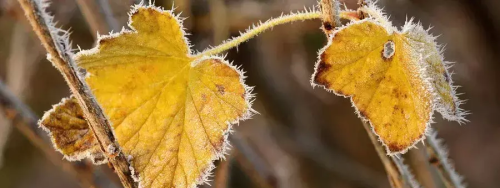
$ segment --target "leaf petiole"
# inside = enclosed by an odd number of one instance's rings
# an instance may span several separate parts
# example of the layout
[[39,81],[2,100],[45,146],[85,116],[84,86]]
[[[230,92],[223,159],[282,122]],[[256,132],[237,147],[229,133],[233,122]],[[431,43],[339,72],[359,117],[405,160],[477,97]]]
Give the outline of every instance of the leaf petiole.
[[[205,50],[202,52],[192,55],[192,57],[196,59],[205,56],[209,56],[218,54],[226,51],[237,46],[246,41],[276,26],[297,21],[302,21],[314,19],[322,19],[322,13],[316,10],[306,11],[304,12],[299,12],[281,16],[277,18],[270,19],[263,23],[261,23],[256,26],[254,26],[243,33],[239,36],[226,41],[219,45]],[[360,20],[356,11],[340,11],[340,18],[350,20]]]

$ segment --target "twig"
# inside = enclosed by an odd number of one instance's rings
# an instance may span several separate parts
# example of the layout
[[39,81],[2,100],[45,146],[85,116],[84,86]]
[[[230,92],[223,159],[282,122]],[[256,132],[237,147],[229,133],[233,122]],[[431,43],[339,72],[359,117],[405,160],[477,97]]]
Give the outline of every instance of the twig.
[[278,187],[276,177],[272,173],[272,172],[265,163],[264,159],[259,155],[257,153],[245,140],[235,133],[231,135],[231,140],[235,148],[234,152],[236,161],[240,164],[244,172],[257,184],[261,187],[270,188],[274,187]]
[[[195,18],[193,14],[192,6],[193,0],[171,0],[172,7],[176,7],[172,9],[180,11],[179,14],[186,18]],[[193,25],[195,25],[195,19],[185,19],[182,24],[185,29],[189,30],[193,29]],[[146,3],[146,0],[143,1],[144,5],[150,5]],[[213,0],[209,0],[208,3],[211,4]],[[199,16],[196,16],[197,20]],[[211,26],[213,26],[210,24],[206,24]],[[213,27],[209,28],[212,29],[212,28]],[[140,0],[135,0],[138,1]]]
[[429,155],[429,163],[435,167],[439,173],[440,177],[443,181],[447,187],[463,188],[466,187],[463,183],[463,179],[455,170],[448,158],[447,150],[442,145],[441,140],[437,138],[437,132],[430,130],[430,135],[425,139],[427,151]]
[[78,179],[81,186],[84,187],[96,187],[93,182],[91,177],[82,176],[79,170],[73,165],[69,162],[60,159],[63,157],[57,153],[52,147],[45,144],[46,142],[35,133],[38,127],[37,123],[38,117],[23,103],[16,98],[13,94],[9,92],[7,88],[0,79],[0,107],[2,107],[6,114],[6,117],[12,120],[12,124],[14,124],[17,129],[30,140],[32,144],[33,144],[42,151],[49,160],[54,164],[61,167],[65,171]]
[[[113,15],[97,14],[93,13],[92,9],[93,10],[94,10],[99,7],[95,4],[94,0],[76,0],[80,3],[83,3],[80,6],[84,15],[84,17],[86,21],[91,27],[89,27],[90,32],[94,34],[93,36],[96,41],[98,39],[97,34],[100,30],[94,30],[96,29],[91,26],[94,25],[98,25],[104,28],[106,28],[106,30],[101,30],[101,33],[106,33],[112,28],[114,28],[110,25],[113,23],[119,23]],[[105,172],[103,172],[111,181],[116,182],[119,184],[119,179],[116,178],[116,174],[111,171],[107,170],[102,170]],[[103,3],[108,4],[108,0],[97,0]],[[85,13],[83,9],[89,9],[92,11],[89,13]],[[94,3],[88,3],[92,1]],[[85,14],[90,14],[91,16],[87,15]],[[94,7],[95,8],[90,8],[90,7]],[[106,19],[103,17],[107,17]]]
[[219,164],[215,172],[214,187],[217,188],[227,188],[229,183],[231,172],[230,173],[231,169],[232,158],[230,154],[225,160],[221,160],[220,159]]
[[[406,155],[405,153],[405,158],[408,165],[412,170],[413,174],[414,174],[416,179],[421,183],[423,187],[439,187],[438,183],[442,183],[440,182],[436,182],[434,176],[434,170],[431,170],[431,166],[428,162],[428,157],[427,153],[425,149],[410,149]],[[417,148],[425,148],[424,144],[423,143],[419,144],[418,144]]]
[[367,122],[363,121],[362,122],[374,146],[376,151],[380,158],[385,168],[388,175],[389,181],[392,187],[398,188],[409,187],[414,187],[416,184],[414,179],[413,181],[413,175],[408,171],[406,166],[403,164],[402,159],[392,156],[391,157],[386,154],[385,150],[381,144],[380,144],[375,135],[372,131],[370,126]]
[[120,29],[118,22],[114,16],[113,12],[111,8],[108,0],[97,0],[105,19],[108,27],[111,30],[115,31],[119,31]]
[[76,1],[84,17],[89,25],[92,32],[91,33],[94,38],[97,38],[98,32],[105,33],[109,32],[109,28],[106,22],[101,21],[102,17],[102,16],[99,15],[101,14],[99,6],[95,1],[96,0],[78,0]]
[[[53,65],[60,71],[68,84],[72,92],[77,99],[91,128],[103,151],[107,155],[108,159],[115,169],[122,183],[126,187],[137,187],[137,183],[134,182],[129,164],[121,150],[115,138],[109,123],[97,101],[93,97],[89,88],[84,81],[80,79],[76,69],[76,65],[71,56],[72,56],[66,31],[55,28],[52,22],[52,17],[45,12],[45,8],[41,1],[29,0],[18,0],[35,32],[41,41],[42,44],[48,52]],[[60,32],[67,36],[59,36]]]
[[408,167],[404,162],[403,158],[400,157],[402,156],[391,156],[392,159],[398,168],[400,174],[402,174],[402,178],[403,178],[406,185],[412,188],[417,188],[421,187],[419,183],[420,182],[417,182],[414,176],[410,171]]
[[98,33],[107,33],[112,30],[119,31],[119,27],[118,22],[114,17],[110,7],[108,0],[76,0],[77,3],[83,15],[90,27],[91,32],[94,38],[97,38]]
[[209,4],[211,21],[212,21],[213,31],[213,42],[215,43],[219,43],[224,41],[229,35],[229,24],[227,21],[228,12],[225,3],[225,1],[221,0],[211,0],[207,3]]
[[321,10],[322,14],[322,23],[323,21],[322,28],[323,30],[327,35],[331,33],[334,29],[335,28],[341,25],[340,20],[340,14],[339,5],[337,0],[321,0],[320,3]]

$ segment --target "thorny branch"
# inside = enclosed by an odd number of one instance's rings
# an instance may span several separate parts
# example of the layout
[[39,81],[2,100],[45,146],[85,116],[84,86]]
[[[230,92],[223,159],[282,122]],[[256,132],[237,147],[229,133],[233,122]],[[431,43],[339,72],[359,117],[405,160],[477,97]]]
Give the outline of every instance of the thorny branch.
[[457,173],[452,165],[448,159],[447,150],[442,146],[441,141],[437,137],[437,133],[431,129],[429,136],[425,139],[426,145],[425,143],[427,149],[429,161],[427,161],[436,168],[439,173],[440,177],[446,185],[448,187],[463,188],[466,186],[462,183],[464,179]]
[[96,187],[92,178],[88,176],[84,176],[81,170],[77,169],[74,165],[67,161],[61,160],[61,156],[50,146],[40,137],[35,133],[38,127],[37,122],[38,118],[25,104],[20,101],[10,92],[5,84],[0,80],[0,107],[6,112],[6,117],[12,120],[12,124],[34,144],[38,148],[39,148],[52,163],[61,167],[65,171],[78,179],[81,187]]
[[413,175],[409,171],[404,163],[403,165],[402,159],[398,158],[395,156],[388,156],[385,151],[382,145],[380,144],[375,135],[372,131],[370,126],[367,122],[363,121],[362,122],[374,146],[376,151],[380,158],[385,168],[388,175],[389,181],[392,187],[396,188],[413,187],[411,188],[419,187],[417,182],[414,180]]
[[[72,58],[72,55],[67,37],[68,32],[56,28],[52,22],[52,17],[45,12],[45,8],[41,1],[35,0],[18,0],[35,32],[41,41],[42,44],[48,52],[50,59],[55,67],[60,71],[68,84],[72,92],[79,102],[86,118],[90,125],[90,127],[99,143],[103,152],[107,155],[109,162],[112,164],[122,183],[126,187],[137,187],[137,183],[134,182],[128,161],[125,156],[121,151],[112,131],[109,121],[105,117],[101,108],[93,97],[87,84],[82,80],[78,74],[76,65]],[[60,36],[61,32],[64,36]]]

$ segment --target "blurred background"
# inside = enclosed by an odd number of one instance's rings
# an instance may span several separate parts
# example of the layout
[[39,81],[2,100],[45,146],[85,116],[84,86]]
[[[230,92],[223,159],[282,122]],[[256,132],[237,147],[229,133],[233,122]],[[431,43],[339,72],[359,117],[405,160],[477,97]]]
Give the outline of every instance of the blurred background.
[[[312,88],[309,81],[317,58],[317,51],[327,43],[320,29],[320,20],[314,20],[279,26],[227,52],[227,59],[242,67],[247,73],[247,85],[255,86],[256,100],[253,108],[261,113],[235,127],[236,131],[231,137],[233,147],[225,161],[218,161],[211,183],[201,187],[239,187],[243,188],[270,187],[290,188],[327,187],[389,187],[385,171],[364,128],[354,112],[349,100],[329,93],[321,88]],[[433,26],[432,33],[439,36],[438,43],[446,44],[445,59],[456,63],[452,69],[455,83],[461,86],[458,91],[467,102],[461,107],[473,113],[466,118],[471,121],[461,126],[456,123],[443,120],[439,114],[435,114],[436,123],[432,124],[450,150],[449,154],[459,173],[463,175],[469,187],[500,187],[500,125],[497,121],[500,114],[500,0],[380,0],[377,5],[384,7],[396,26],[402,26],[408,17],[414,17],[426,26]],[[39,116],[69,94],[69,90],[62,77],[46,59],[46,53],[29,26],[17,1],[13,0],[0,0],[0,77],[13,93],[23,101]],[[316,0],[173,0],[156,0],[155,4],[166,8],[177,7],[176,12],[187,18],[184,23],[195,50],[201,51],[243,31],[252,24],[293,11],[297,11],[318,5]],[[0,114],[0,187],[80,187],[76,179],[54,164],[4,117]],[[138,2],[130,0],[53,0],[49,9],[60,27],[72,30],[71,39],[75,48],[89,49],[93,47],[97,31],[102,35],[126,25],[128,12],[131,5]],[[419,149],[414,149],[403,156],[423,187],[443,187],[434,168],[427,164],[425,149],[420,143]],[[93,167],[86,162],[76,163],[82,172],[93,178],[97,187],[121,187],[107,165]],[[355,10],[357,0],[343,0],[347,7]]]

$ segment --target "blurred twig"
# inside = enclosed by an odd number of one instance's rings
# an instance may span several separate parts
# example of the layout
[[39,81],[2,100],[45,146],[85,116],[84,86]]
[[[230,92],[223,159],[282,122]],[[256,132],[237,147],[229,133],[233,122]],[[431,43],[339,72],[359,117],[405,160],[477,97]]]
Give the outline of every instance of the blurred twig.
[[232,159],[231,155],[224,160],[220,160],[219,164],[215,171],[215,177],[214,184],[215,188],[227,188],[230,178],[230,171],[231,167]]
[[382,145],[380,144],[375,135],[372,131],[370,126],[367,122],[363,121],[362,122],[374,146],[376,151],[380,158],[384,166],[389,177],[389,181],[393,187],[397,188],[410,187],[415,187],[415,180],[413,180],[413,175],[408,171],[406,166],[403,163],[402,159],[395,156],[388,156],[385,151]]
[[386,187],[385,178],[378,173],[339,152],[333,150],[315,138],[311,138],[311,136],[307,136],[294,134],[287,130],[275,125],[271,127],[274,129],[274,137],[278,137],[289,150],[296,152],[302,155],[306,158],[325,168],[343,178],[354,183],[360,187]]
[[129,164],[125,156],[122,152],[114,136],[109,122],[97,102],[92,95],[89,88],[83,80],[81,80],[77,72],[75,63],[72,58],[68,36],[60,36],[59,33],[67,34],[67,32],[62,30],[57,30],[52,22],[52,17],[45,12],[45,8],[41,1],[29,0],[18,0],[35,32],[50,55],[53,65],[62,73],[72,92],[79,102],[83,110],[85,116],[89,124],[103,151],[107,155],[108,159],[113,166],[121,181],[125,187],[138,187],[133,179]]
[[89,25],[92,32],[91,32],[94,38],[97,38],[98,33],[107,33],[111,30],[118,31],[119,29],[118,23],[114,17],[111,11],[108,0],[77,0],[78,5],[82,13],[86,20]]
[[76,0],[76,1],[78,5],[92,32],[91,33],[94,38],[97,38],[98,32],[105,33],[109,30],[109,27],[104,23],[106,22],[101,21],[102,17],[100,15],[100,11],[95,11],[100,9],[99,5],[94,1],[96,0]]
[[234,153],[235,155],[234,157],[241,166],[245,172],[255,183],[261,187],[268,188],[277,187],[276,176],[275,178],[265,161],[246,141],[237,134],[233,134],[231,137],[231,141],[236,149]]
[[60,159],[63,157],[55,151],[52,147],[44,143],[47,143],[35,133],[38,127],[37,123],[38,117],[23,103],[16,98],[13,94],[9,92],[7,88],[0,79],[0,107],[2,107],[5,113],[7,118],[11,119],[16,128],[30,140],[36,147],[40,149],[51,162],[56,165],[59,166],[65,171],[78,179],[82,187],[96,187],[93,182],[92,177],[84,176],[85,173],[80,173],[82,172],[69,162]]
[[[178,10],[183,14],[179,14],[183,17],[188,18],[194,18],[192,7],[193,0],[172,0],[172,8],[176,10]],[[187,19],[183,21],[183,27],[189,30],[192,29],[195,24],[193,23],[194,19]],[[209,0],[208,3],[211,4],[213,0]]]
[[[412,149],[407,152],[409,153],[404,156],[406,160],[416,178],[422,185],[422,187],[434,188],[438,187],[438,182],[436,182],[434,177],[435,173],[434,172],[436,171],[429,169],[433,167],[428,163],[428,158],[427,153],[425,149]],[[420,148],[424,148],[426,147],[422,144],[424,143],[420,143],[415,147]]]
[[429,155],[429,163],[435,167],[439,173],[440,177],[443,181],[447,187],[463,188],[466,187],[463,183],[463,179],[455,170],[448,158],[447,150],[442,145],[441,140],[437,138],[437,132],[431,130],[430,135],[425,139],[427,151]]
[[406,185],[412,188],[417,188],[421,187],[419,183],[420,182],[417,182],[414,176],[405,163],[404,165],[404,160],[401,156],[395,155],[397,156],[391,156],[391,157],[393,161],[396,165],[398,169],[400,174],[402,174],[402,178],[403,178]]
[[[34,71],[39,60],[42,51],[38,45],[33,46],[30,42],[33,40],[29,36],[29,32],[26,28],[30,26],[22,22],[18,22],[14,24],[12,33],[9,56],[6,65],[6,83],[14,94],[20,98],[24,98],[24,94],[28,87]],[[11,126],[9,120],[0,115],[0,165],[1,167],[2,154],[4,145],[9,137]]]
[[208,2],[210,9],[210,16],[212,21],[213,31],[213,42],[217,44],[222,42],[228,38],[229,36],[229,24],[227,21],[227,8],[225,4],[224,0],[211,0]]
[[113,13],[109,3],[109,0],[97,0],[99,5],[100,5],[101,10],[108,27],[108,30],[112,30],[118,32],[120,29],[118,22]]

